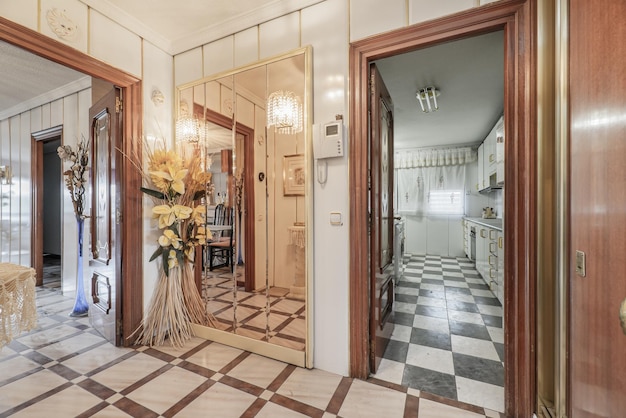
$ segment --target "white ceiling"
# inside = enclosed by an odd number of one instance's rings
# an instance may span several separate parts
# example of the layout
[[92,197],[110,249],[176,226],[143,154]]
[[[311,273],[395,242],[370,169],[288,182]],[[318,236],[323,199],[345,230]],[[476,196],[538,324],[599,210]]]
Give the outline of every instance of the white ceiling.
[[[394,103],[395,132],[394,137],[396,148],[407,148],[481,142],[503,112],[503,68],[504,60],[502,31],[447,43],[376,61]],[[87,4],[117,21],[137,24],[133,28],[147,39],[159,37],[159,42],[172,48],[183,47],[201,35],[205,43],[212,35],[215,39],[233,32],[233,21],[247,22],[257,14],[255,24],[262,22],[263,16],[278,16],[320,0],[213,0],[209,2],[198,0],[189,0],[183,3],[165,0],[82,0]],[[84,75],[0,42],[0,117],[10,108],[81,79]],[[440,111],[428,114],[422,113],[415,97],[417,89],[432,84],[442,92],[439,98]]]

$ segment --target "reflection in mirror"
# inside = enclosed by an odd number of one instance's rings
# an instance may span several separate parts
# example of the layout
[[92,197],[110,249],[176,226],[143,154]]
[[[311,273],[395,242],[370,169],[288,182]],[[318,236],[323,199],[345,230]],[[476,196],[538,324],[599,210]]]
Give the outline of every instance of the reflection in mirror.
[[[206,330],[212,339],[256,351],[251,341],[259,342],[259,352],[304,366],[304,353],[307,347],[307,240],[310,214],[306,210],[309,188],[308,169],[309,163],[307,118],[310,79],[310,50],[305,48],[282,57],[255,64],[220,77],[208,78],[179,88],[179,117],[188,116],[200,122],[202,133],[198,136],[204,153],[206,170],[212,173],[205,200],[207,207],[207,227],[214,235],[203,250],[203,257],[197,257],[196,270],[208,312],[217,317],[220,332]],[[246,341],[225,337],[222,333],[244,337]],[[279,96],[277,101],[270,103],[269,97]],[[295,104],[289,104],[290,98],[295,98]]]

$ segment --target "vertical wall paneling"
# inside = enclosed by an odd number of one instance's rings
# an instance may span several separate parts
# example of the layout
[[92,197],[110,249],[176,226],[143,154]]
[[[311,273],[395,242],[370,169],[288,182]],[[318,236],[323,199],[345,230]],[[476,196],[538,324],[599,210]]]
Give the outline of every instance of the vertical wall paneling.
[[[344,375],[348,375],[349,295],[348,277],[349,273],[349,210],[348,167],[347,157],[328,159],[327,182],[323,185],[316,181],[316,161],[312,168],[314,197],[312,210],[314,219],[313,232],[314,274],[313,299],[315,307],[313,360],[315,367]],[[334,120],[336,114],[343,114],[347,137],[348,128],[347,87],[349,31],[348,18],[348,0],[328,0],[301,10],[301,45],[311,45],[313,53],[313,123],[320,124]],[[344,225],[340,226],[330,225],[328,219],[330,211],[337,211],[343,214]],[[347,151],[349,146],[347,138],[344,143]]]
[[33,109],[31,109],[31,115],[30,120],[31,124],[30,129],[31,133],[37,132],[41,130],[42,130],[42,109],[41,107],[37,107]]
[[234,41],[234,36],[231,35],[210,43],[203,46],[203,75],[206,77],[234,68],[234,51],[233,47]]
[[20,156],[21,124],[20,120],[22,116],[18,115],[9,119],[10,137],[10,146],[9,157],[6,163],[11,167],[13,178],[10,184],[2,186],[3,192],[8,193],[9,199],[9,217],[8,233],[9,251],[8,262],[19,264],[19,254],[20,244],[19,240],[20,220],[19,179],[21,175]]
[[259,58],[259,51],[258,26],[253,27],[235,34],[234,47],[234,59],[235,67],[240,67],[258,60]]
[[[406,0],[388,0],[384,1],[376,0],[348,0],[350,8],[350,19],[349,24],[351,41],[361,39],[376,34],[405,26],[407,21],[406,12]],[[438,3],[437,0],[431,0],[432,3]]]
[[431,0],[409,0],[409,24],[413,24],[433,19],[478,6],[478,0],[449,0],[445,1]]
[[32,209],[31,200],[31,191],[32,187],[31,176],[31,149],[30,112],[25,112],[21,114],[20,121],[19,156],[20,176],[13,179],[14,186],[18,191],[20,211],[19,226],[19,264],[29,266],[31,261],[31,213]]
[[202,48],[199,47],[175,56],[174,59],[174,75],[175,85],[180,85],[202,78]]
[[[0,262],[8,262],[9,246],[9,240],[10,202],[9,187],[0,183]],[[8,119],[0,121],[0,165],[10,165],[10,137],[9,120]]]
[[89,18],[89,41],[90,39],[89,51],[90,55],[111,65],[132,74],[140,77],[142,73],[142,59],[141,38],[99,13],[93,9],[89,9],[90,13]]
[[47,129],[51,127],[51,114],[50,107],[51,107],[50,103],[47,103],[41,106],[42,121],[41,125],[41,129]]
[[259,32],[260,58],[267,58],[289,50],[298,48],[300,40],[300,12],[295,12],[260,25]]
[[54,101],[50,103],[50,127],[54,127],[62,124],[63,120],[63,99],[59,99]]
[[[88,6],[77,0],[40,0],[40,20],[39,25],[41,33],[55,40],[63,43],[82,52],[87,52],[88,30]],[[47,17],[48,11],[56,9],[57,14],[62,14],[75,24],[75,28],[72,35],[67,37],[59,37],[48,24]],[[67,25],[69,23],[62,22]]]
[[38,24],[37,18],[38,2],[40,0],[22,0],[18,1],[0,1],[0,16],[15,22],[21,25],[36,31]]

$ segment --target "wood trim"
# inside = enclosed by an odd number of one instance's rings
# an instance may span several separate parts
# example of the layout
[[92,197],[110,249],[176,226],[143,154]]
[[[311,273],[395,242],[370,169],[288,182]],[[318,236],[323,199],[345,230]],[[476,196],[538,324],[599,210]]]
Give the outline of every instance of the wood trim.
[[505,149],[507,186],[505,190],[505,225],[506,237],[505,276],[508,281],[505,297],[505,383],[505,407],[507,416],[531,416],[536,407],[535,380],[535,276],[536,256],[533,243],[536,237],[536,202],[534,194],[536,186],[536,116],[534,112],[535,96],[535,0],[512,0],[493,3],[439,19],[415,25],[352,43],[350,49],[350,121],[349,170],[351,195],[350,200],[350,324],[350,373],[352,377],[368,378],[369,339],[368,328],[368,217],[367,162],[368,130],[367,116],[368,98],[368,66],[371,61],[443,42],[503,29],[506,35],[505,64],[505,111],[507,139]]
[[[124,104],[123,110],[124,126],[121,148],[128,156],[137,150],[141,159],[142,117],[143,117],[141,80],[137,77],[115,68],[90,56],[23,26],[0,17],[0,39],[47,59],[97,78],[110,82],[122,89]],[[128,245],[123,245],[121,259],[117,261],[121,267],[122,287],[121,292],[123,335],[123,345],[129,345],[133,342],[129,337],[141,323],[143,312],[143,258],[142,253],[143,245],[133,245],[133,243],[143,243],[142,223],[131,221],[143,218],[141,191],[141,175],[127,158],[123,158],[120,165],[122,170],[123,218],[128,222],[122,222],[122,242]]]

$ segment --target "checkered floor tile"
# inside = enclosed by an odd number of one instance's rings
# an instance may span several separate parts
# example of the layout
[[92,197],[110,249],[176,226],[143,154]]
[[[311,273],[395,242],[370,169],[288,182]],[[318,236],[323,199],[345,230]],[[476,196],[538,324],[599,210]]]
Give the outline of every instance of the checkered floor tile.
[[404,258],[404,272],[396,283],[394,311],[394,331],[375,377],[379,379],[422,391],[499,411],[504,411],[504,353],[503,312],[501,304],[478,273],[473,262],[465,258],[451,258],[428,255],[409,255]]

